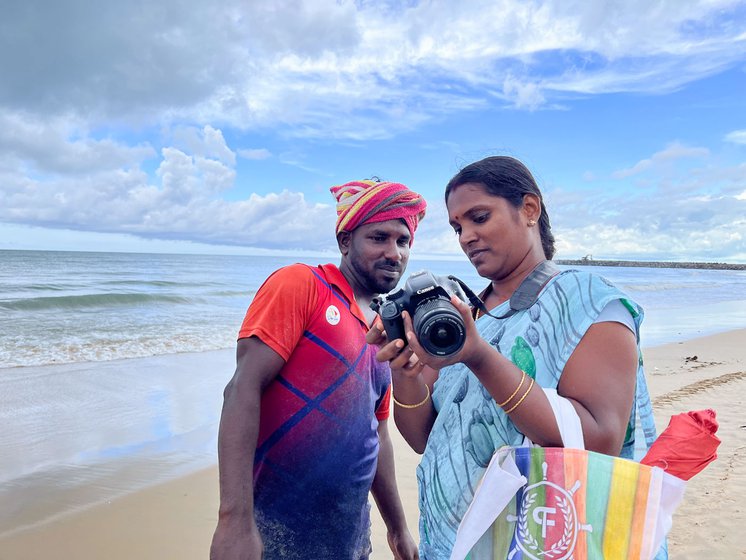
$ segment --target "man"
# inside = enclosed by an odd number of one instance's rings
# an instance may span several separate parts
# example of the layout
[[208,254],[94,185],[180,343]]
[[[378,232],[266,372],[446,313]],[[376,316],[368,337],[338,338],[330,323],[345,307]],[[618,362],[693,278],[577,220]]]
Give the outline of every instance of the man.
[[211,560],[246,559],[365,560],[370,552],[368,491],[372,492],[387,527],[389,544],[396,559],[417,559],[417,549],[407,527],[394,476],[393,450],[387,427],[391,391],[389,366],[375,361],[376,349],[364,341],[374,315],[368,305],[375,295],[393,290],[404,271],[418,221],[424,216],[426,204],[420,195],[397,183],[358,181],[331,188],[337,202],[337,241],[342,256],[339,268],[331,264],[311,267],[297,263],[274,272],[265,282],[249,307],[237,343],[237,370],[226,388],[219,433],[220,501],[219,519],[211,547]]

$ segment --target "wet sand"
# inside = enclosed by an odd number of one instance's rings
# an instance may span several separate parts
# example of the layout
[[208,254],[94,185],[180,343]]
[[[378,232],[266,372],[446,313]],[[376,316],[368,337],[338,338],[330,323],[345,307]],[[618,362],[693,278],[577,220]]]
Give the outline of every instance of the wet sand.
[[[677,511],[669,538],[670,557],[674,560],[708,558],[746,559],[746,541],[740,533],[746,521],[746,413],[746,330],[739,330],[679,343],[646,349],[644,356],[659,431],[666,426],[671,415],[690,410],[713,408],[718,412],[720,445],[718,459],[689,482],[683,502]],[[87,560],[122,560],[207,559],[218,506],[217,470],[214,466],[114,498],[61,515],[59,501],[42,499],[26,490],[13,493],[6,487],[0,510],[7,514],[20,503],[35,499],[35,524],[22,529],[23,519],[8,515],[0,537],[0,560],[36,560],[40,558]],[[415,469],[419,459],[407,446],[392,426],[398,482],[413,535],[417,538],[417,497]],[[374,560],[392,558],[386,545],[385,528],[374,507],[373,534]],[[85,492],[97,495],[94,481],[68,490],[61,499],[85,503]],[[116,475],[120,477],[134,476],[137,465]],[[45,521],[45,513],[54,517]]]

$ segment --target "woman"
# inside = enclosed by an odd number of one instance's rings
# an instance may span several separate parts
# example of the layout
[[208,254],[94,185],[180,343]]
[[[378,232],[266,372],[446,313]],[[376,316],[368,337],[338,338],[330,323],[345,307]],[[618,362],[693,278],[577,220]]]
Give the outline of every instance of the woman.
[[[520,446],[526,438],[539,446],[562,447],[562,440],[544,389],[554,389],[571,403],[580,418],[586,449],[639,460],[656,436],[639,348],[640,307],[603,278],[587,272],[573,271],[560,272],[551,262],[555,249],[549,218],[536,182],[523,164],[511,157],[490,157],[465,167],[449,183],[444,193],[450,221],[463,250],[481,276],[491,281],[481,296],[491,316],[470,308],[455,297],[451,299],[466,323],[466,343],[458,353],[445,359],[425,353],[414,335],[409,314],[404,314],[407,344],[401,338],[384,345],[376,358],[390,361],[393,378],[396,425],[412,448],[423,456],[417,472],[420,497],[420,556],[425,560],[448,559],[460,523],[482,475],[495,450],[505,445]],[[531,290],[538,292],[521,310],[511,310],[511,295]],[[380,329],[370,331],[372,341],[382,334]]]

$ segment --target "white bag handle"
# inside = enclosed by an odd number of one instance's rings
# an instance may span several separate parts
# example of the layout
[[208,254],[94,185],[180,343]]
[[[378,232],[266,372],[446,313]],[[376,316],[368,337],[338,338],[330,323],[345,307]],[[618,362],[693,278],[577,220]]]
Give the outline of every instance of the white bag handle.
[[542,388],[548,399],[553,410],[563,443],[563,448],[572,448],[584,450],[584,440],[581,422],[576,410],[569,400],[559,395],[555,389]]

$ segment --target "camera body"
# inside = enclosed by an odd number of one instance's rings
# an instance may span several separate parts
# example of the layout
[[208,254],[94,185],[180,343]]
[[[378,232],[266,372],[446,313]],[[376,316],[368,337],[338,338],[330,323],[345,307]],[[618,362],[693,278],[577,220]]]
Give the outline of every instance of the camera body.
[[406,310],[412,318],[414,332],[423,348],[433,356],[448,356],[456,353],[463,347],[466,335],[464,322],[459,312],[450,301],[452,293],[464,301],[467,301],[458,283],[447,277],[437,276],[428,271],[424,270],[411,274],[403,288],[384,296],[372,299],[371,307],[380,316],[389,341],[400,337],[406,342],[402,312]]

